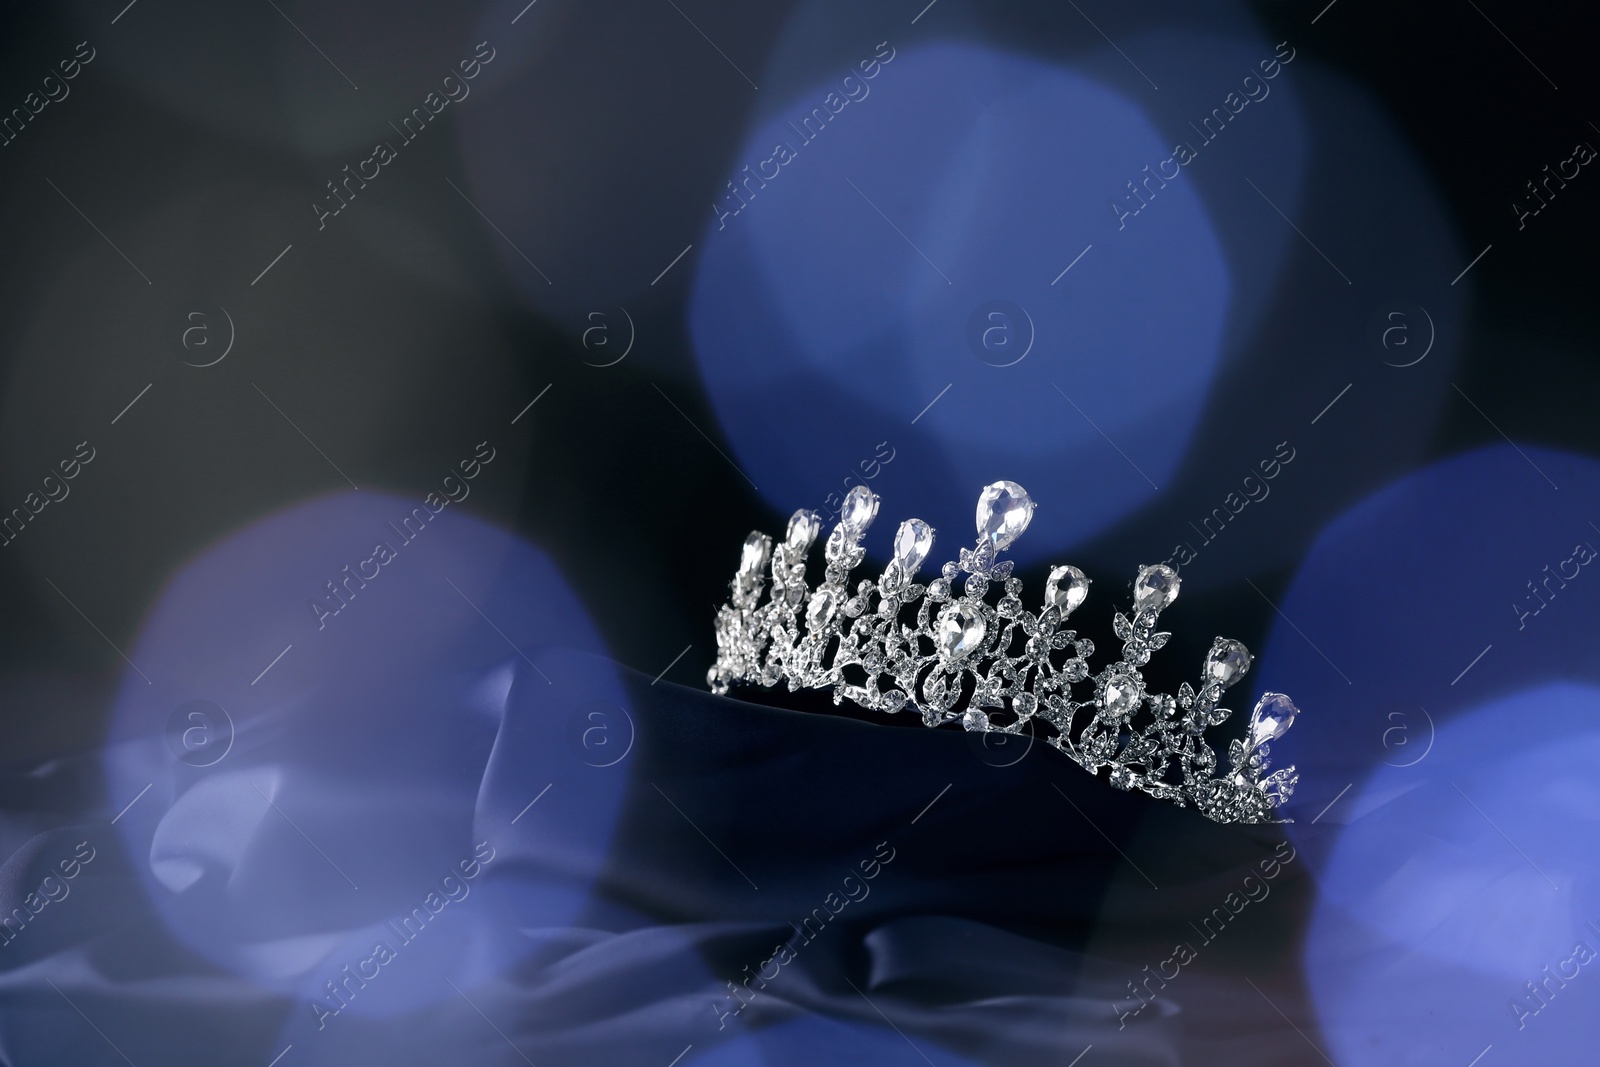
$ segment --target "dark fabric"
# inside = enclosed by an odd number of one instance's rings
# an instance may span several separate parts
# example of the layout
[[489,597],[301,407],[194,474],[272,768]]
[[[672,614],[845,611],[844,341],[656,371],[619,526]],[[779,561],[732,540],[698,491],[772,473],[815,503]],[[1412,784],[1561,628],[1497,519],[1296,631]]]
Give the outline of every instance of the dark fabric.
[[[5,832],[20,843],[0,871],[4,910],[30,913],[0,949],[0,1055],[6,1064],[266,1064],[287,1047],[282,1063],[669,1064],[901,1063],[1063,1065],[1092,1045],[1086,1064],[1322,1063],[1294,968],[1305,862],[1290,857],[1267,879],[1262,866],[1287,853],[1275,828],[1220,827],[1192,813],[1112,790],[1042,744],[1008,767],[964,732],[886,729],[838,717],[777,710],[643,678],[590,656],[542,657],[550,683],[517,658],[452,680],[464,692],[514,673],[484,742],[426,761],[437,740],[396,742],[394,785],[454,805],[461,752],[479,751],[477,800],[455,820],[437,812],[425,833],[450,839],[438,854],[468,858],[481,840],[494,854],[409,944],[393,926],[434,884],[342,886],[302,837],[360,835],[370,811],[293,819],[306,836],[281,827],[257,796],[297,813],[296,795],[338,796],[335,769],[288,769],[244,752],[228,774],[199,778],[164,811],[147,795],[116,825],[95,784],[104,752],[7,775]],[[607,768],[584,746],[559,745],[549,726],[562,685],[588,676],[614,679],[633,732],[624,758]],[[186,927],[178,872],[196,850],[226,867],[203,910],[245,900],[274,912],[268,925],[244,917]],[[249,803],[264,810],[220,861],[206,825]],[[1170,981],[1149,980],[1154,1003],[1140,1012],[1128,985],[1162,969],[1182,941],[1196,954]],[[620,787],[609,821],[605,794],[586,792],[584,774]],[[380,937],[397,950],[393,962],[359,964]],[[317,694],[283,719],[315,724]],[[316,898],[340,891],[357,904],[330,913]],[[64,878],[85,841],[94,857]],[[323,984],[345,973],[342,1002]],[[291,784],[262,789],[273,773]],[[260,885],[280,886],[264,905]]]

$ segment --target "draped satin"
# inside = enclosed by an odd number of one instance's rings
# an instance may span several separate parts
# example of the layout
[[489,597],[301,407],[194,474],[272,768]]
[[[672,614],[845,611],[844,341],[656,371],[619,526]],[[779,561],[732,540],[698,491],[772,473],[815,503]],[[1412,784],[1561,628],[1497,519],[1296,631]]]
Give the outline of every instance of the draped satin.
[[[520,660],[488,671],[513,670],[467,828],[450,832],[462,857],[481,839],[495,848],[466,897],[433,917],[431,960],[404,944],[397,959],[319,1026],[315,987],[293,985],[357,957],[337,947],[405,909],[352,914],[333,930],[319,911],[280,900],[273,937],[258,937],[219,966],[184,947],[150,906],[143,872],[156,854],[129,854],[93,803],[91,754],[7,777],[8,833],[34,831],[3,867],[4,906],[10,913],[79,840],[92,841],[97,856],[2,949],[4,1062],[121,1063],[111,1044],[136,1063],[266,1063],[287,1045],[296,1063],[653,1063],[765,1063],[836,1062],[1061,1065],[1091,1045],[1098,1063],[1302,1063],[1318,1057],[1291,1024],[1313,1031],[1295,982],[1292,924],[1304,882],[1292,861],[1276,877],[1270,899],[1249,905],[1209,946],[1194,926],[1272,854],[1273,829],[1226,827],[1112,790],[1042,746],[1008,769],[985,764],[963,733],[882,728],[836,717],[781,711],[648,680],[593,657],[574,654],[579,670],[618,678],[636,730],[613,837],[571,833],[556,789],[520,818],[490,783],[521,782],[520,801],[540,785],[518,737],[538,737],[544,684]],[[250,879],[322,862],[291,836],[255,835],[230,852],[227,896],[250,897]],[[154,824],[166,862],[206,845],[205,822],[231,801],[221,793],[203,805],[176,804]],[[1171,980],[1147,982],[1153,1003],[1122,1026],[1118,1016],[1141,1003],[1128,989],[1172,956],[1173,942],[1190,942],[1198,957]],[[338,785],[300,772],[275,797],[279,805]],[[241,804],[256,796],[251,773],[226,780]],[[384,982],[440,994],[382,997]],[[549,923],[576,896],[582,903],[569,923]],[[861,861],[893,852],[866,880]]]

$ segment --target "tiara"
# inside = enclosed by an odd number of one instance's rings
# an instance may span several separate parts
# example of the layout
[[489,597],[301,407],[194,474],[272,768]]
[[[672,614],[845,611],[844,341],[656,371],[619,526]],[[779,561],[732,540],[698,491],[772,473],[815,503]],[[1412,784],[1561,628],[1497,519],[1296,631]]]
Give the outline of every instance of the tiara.
[[[959,720],[968,731],[1020,734],[1036,719],[1048,725],[1047,741],[1093,774],[1108,768],[1111,785],[1194,807],[1217,822],[1274,823],[1273,811],[1290,796],[1298,778],[1293,766],[1267,774],[1269,743],[1285,735],[1299,711],[1285,694],[1264,692],[1250,716],[1248,735],[1228,743],[1229,771],[1214,777],[1218,758],[1204,732],[1232,715],[1218,704],[1223,692],[1247,674],[1253,659],[1242,642],[1217,637],[1206,655],[1198,690],[1185,681],[1175,696],[1148,692],[1140,670],[1171,636],[1155,629],[1158,617],[1179,595],[1180,576],[1164,563],[1141,567],[1133,586],[1132,614],[1116,613],[1112,630],[1123,643],[1121,660],[1091,675],[1092,642],[1061,626],[1086,598],[1090,580],[1073,565],[1052,568],[1039,612],[1025,609],[1012,563],[995,558],[1028,528],[1035,504],[1017,483],[999,480],[983,489],[976,510],[978,541],[925,585],[913,581],[932,549],[934,530],[919,518],[903,521],[893,540],[893,558],[877,581],[863,580],[849,593],[848,574],[864,560],[863,536],[877,515],[880,498],[862,485],[849,490],[825,546],[825,580],[813,590],[806,582],[806,558],[821,530],[821,516],[805,508],[794,513],[782,544],[756,531],[746,538],[730,601],[716,615],[718,659],[707,675],[712,690],[720,695],[737,683],[833,689],[833,700],[891,713],[913,706],[929,727]],[[985,599],[992,584],[1004,588],[995,605]],[[1072,698],[1077,686],[1093,687],[1087,701]],[[770,576],[771,598],[761,602]]]

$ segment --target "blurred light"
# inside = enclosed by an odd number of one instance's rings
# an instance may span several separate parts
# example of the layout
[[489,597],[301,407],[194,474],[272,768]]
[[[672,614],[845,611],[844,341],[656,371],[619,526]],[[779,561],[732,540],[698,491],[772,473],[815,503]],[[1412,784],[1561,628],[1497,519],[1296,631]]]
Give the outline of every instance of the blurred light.
[[[1600,577],[1574,560],[1574,546],[1600,543],[1588,508],[1600,492],[1600,462],[1580,456],[1507,443],[1452,457],[1388,485],[1328,526],[1277,604],[1282,613],[1263,650],[1256,687],[1291,693],[1304,713],[1291,734],[1277,746],[1276,763],[1297,762],[1303,779],[1291,806],[1296,818],[1310,819],[1350,781],[1359,780],[1380,764],[1426,766],[1433,731],[1488,697],[1559,679],[1600,681],[1600,618],[1582,609]],[[1351,815],[1349,796],[1328,812],[1324,821],[1339,822]]]
[[[1170,147],[1136,105],[1094,79],[1028,58],[962,43],[889,49],[873,78],[820,83],[748,138],[733,167],[746,205],[725,187],[719,208],[739,214],[710,220],[694,292],[690,326],[707,388],[741,465],[777,507],[823,507],[847,476],[882,466],[873,488],[892,493],[896,514],[920,515],[965,541],[975,491],[1000,476],[1021,482],[1043,503],[1018,554],[1036,556],[1093,533],[1147,502],[1181,459],[1221,356],[1219,345],[1231,295],[1229,267],[1194,186],[1175,182],[1160,193],[1161,224],[1116,230],[1107,205],[1143,167],[1170,156]],[[822,123],[848,92],[860,97]],[[885,465],[879,441],[896,455]]]
[[[1428,759],[1414,768],[1380,767],[1343,802],[1362,815],[1343,829],[1326,865],[1305,952],[1307,977],[1336,1061],[1351,1067],[1469,1061],[1492,1043],[1497,1063],[1572,1063],[1586,1061],[1600,1032],[1600,1020],[1590,1007],[1600,975],[1600,857],[1578,843],[1594,839],[1600,821],[1600,686],[1557,683],[1531,688],[1482,704],[1440,728]],[[1579,943],[1588,947],[1589,965],[1572,961]]]
[[[367,491],[323,497],[266,518],[208,550],[173,576],[132,647],[105,757],[107,802],[124,809],[116,824],[157,912],[180,940],[219,965],[268,988],[310,999],[347,980],[346,966],[366,974],[344,1012],[387,1015],[453,995],[442,975],[465,985],[498,973],[535,944],[502,931],[570,925],[603,867],[629,773],[632,719],[623,690],[584,611],[546,556],[507,533],[451,508],[422,523],[412,501]],[[382,939],[399,958],[362,967]],[[372,563],[377,543],[392,548],[388,562]]]

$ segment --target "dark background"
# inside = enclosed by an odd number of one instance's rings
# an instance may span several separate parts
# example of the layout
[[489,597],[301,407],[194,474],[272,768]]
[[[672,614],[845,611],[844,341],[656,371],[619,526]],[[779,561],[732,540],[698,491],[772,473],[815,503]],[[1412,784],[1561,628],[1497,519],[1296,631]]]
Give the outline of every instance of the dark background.
[[[538,6],[493,42],[503,55],[479,77],[479,93],[504,92],[513,64],[542,64],[513,91],[549,93],[527,165],[559,173],[568,200],[547,209],[582,221],[587,240],[642,268],[618,288],[636,290],[637,352],[614,368],[586,367],[581,313],[562,321],[531,315],[512,295],[490,246],[499,239],[445,182],[467,187],[453,144],[456,105],[321,234],[304,204],[361,151],[316,151],[288,126],[343,129],[369,115],[400,114],[434,82],[423,73],[471,54],[471,20],[465,10],[340,5],[317,40],[362,87],[354,92],[272,7],[208,8],[142,0],[116,23],[96,5],[7,5],[0,100],[15,106],[83,39],[97,50],[63,101],[49,105],[0,155],[6,379],[1,480],[10,506],[84,438],[104,456],[1,557],[7,673],[57,672],[103,684],[120,666],[116,652],[43,579],[53,580],[111,642],[124,647],[169,572],[205,545],[268,511],[347,484],[251,387],[254,382],[357,484],[419,496],[485,437],[510,459],[476,487],[472,507],[523,532],[559,560],[620,660],[652,675],[692,643],[674,677],[692,683],[710,657],[709,621],[748,528],[779,529],[784,517],[761,502],[653,387],[661,387],[715,440],[686,342],[682,301],[696,251],[652,289],[641,264],[665,263],[704,228],[703,203],[735,149],[746,103],[700,55],[674,55],[681,18],[664,5]],[[1594,452],[1592,325],[1586,313],[1596,201],[1581,178],[1520,234],[1509,202],[1585,135],[1594,69],[1577,9],[1442,4],[1388,5],[1342,0],[1310,27],[1311,4],[1255,4],[1260,21],[1306,56],[1370,85],[1412,142],[1468,250],[1495,249],[1472,270],[1458,381],[1469,396],[1489,399],[1495,425],[1516,440]],[[23,760],[93,741],[101,707],[91,698],[42,717],[8,706],[8,758]],[[989,4],[962,17],[1042,52],[1087,42],[1081,18],[1025,4]],[[227,362],[202,371],[183,365],[180,340],[189,306],[228,306],[239,338]],[[786,15],[781,5],[703,11],[723,51],[757,58]],[[1237,582],[1193,611],[1256,646],[1271,610]],[[1485,418],[1455,397],[1429,439],[1431,457],[1501,439]],[[310,114],[280,113],[272,64],[289,64]],[[1083,555],[1127,571],[1125,526]],[[1374,197],[1359,224],[1383,229],[1398,205]],[[537,18],[560,19],[559,45],[527,32]],[[65,200],[63,193],[151,279],[146,282]],[[548,384],[552,392],[513,428],[507,421]],[[109,421],[148,382],[155,387],[114,427]],[[253,288],[249,281],[289,243],[294,248]],[[866,17],[897,28],[899,14],[881,6]],[[1271,596],[1283,570],[1256,582]],[[938,32],[932,12],[912,32]]]

